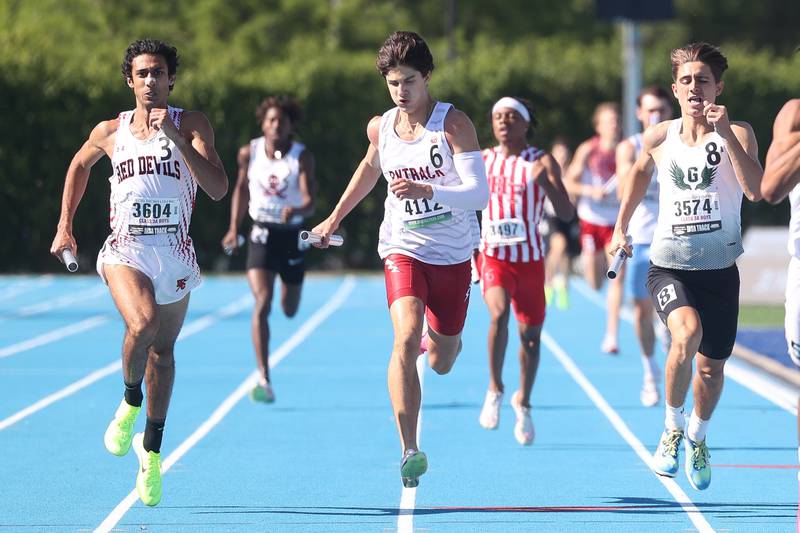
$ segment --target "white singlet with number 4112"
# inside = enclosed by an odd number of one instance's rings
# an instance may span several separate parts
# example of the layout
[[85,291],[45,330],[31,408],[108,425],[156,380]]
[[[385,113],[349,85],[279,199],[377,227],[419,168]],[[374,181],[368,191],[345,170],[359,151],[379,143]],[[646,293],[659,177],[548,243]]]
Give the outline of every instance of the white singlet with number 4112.
[[385,216],[380,228],[378,252],[382,259],[393,253],[409,256],[429,264],[440,265],[456,264],[469,260],[476,245],[476,216],[474,212],[450,207],[427,199],[400,199],[388,189],[388,184],[397,179],[407,179],[424,183],[449,186],[462,184],[454,166],[452,152],[444,133],[445,117],[453,105],[437,102],[422,134],[414,140],[402,140],[395,131],[399,108],[393,108],[382,116],[379,134],[379,152],[382,171],[387,181],[387,197],[385,201]]

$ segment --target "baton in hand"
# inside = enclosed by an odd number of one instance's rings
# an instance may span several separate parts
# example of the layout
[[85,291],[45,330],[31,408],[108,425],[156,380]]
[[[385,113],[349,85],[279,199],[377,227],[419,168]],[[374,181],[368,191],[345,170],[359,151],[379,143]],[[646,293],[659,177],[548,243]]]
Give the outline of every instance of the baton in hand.
[[[624,249],[625,248],[620,247],[615,254],[611,264],[607,272],[607,278],[611,280],[616,278],[624,263],[628,256]],[[626,244],[630,245],[631,241],[630,235],[626,237]]]
[[[301,240],[310,244],[317,244],[322,242],[322,236],[318,234],[308,231],[302,230],[299,235]],[[332,234],[329,239],[329,246],[339,246],[343,245],[344,240],[342,236],[336,234]]]
[[64,264],[69,272],[74,272],[78,270],[78,264],[76,259],[73,254],[68,247],[61,252],[61,257]]

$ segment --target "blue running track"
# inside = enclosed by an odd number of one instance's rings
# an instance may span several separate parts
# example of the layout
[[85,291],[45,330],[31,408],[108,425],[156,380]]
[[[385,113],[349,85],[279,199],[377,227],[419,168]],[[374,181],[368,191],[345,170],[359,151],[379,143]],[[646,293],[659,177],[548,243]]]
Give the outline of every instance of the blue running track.
[[252,300],[244,277],[209,277],[193,294],[184,330],[176,348],[177,376],[163,443],[164,493],[160,506],[147,509],[133,492],[137,465],[134,453],[118,459],[105,451],[101,437],[123,393],[119,362],[123,327],[109,295],[96,276],[0,276],[0,531],[299,532],[638,532],[728,531],[755,532],[797,532],[798,483],[795,400],[798,394],[743,365],[734,365],[708,434],[714,480],[706,492],[692,490],[682,471],[673,481],[652,474],[646,462],[662,431],[663,406],[647,409],[639,403],[642,368],[631,322],[622,322],[619,356],[604,355],[598,350],[606,321],[601,298],[575,280],[568,312],[548,309],[539,373],[532,400],[537,441],[522,448],[513,437],[514,414],[508,402],[518,382],[517,343],[512,332],[504,376],[507,390],[498,430],[482,430],[477,421],[488,380],[486,348],[488,314],[475,286],[463,338],[464,348],[452,372],[444,377],[425,370],[420,442],[431,464],[417,490],[403,490],[399,477],[400,448],[387,392],[386,373],[392,339],[382,276],[309,276],[299,314],[290,321],[274,304],[271,320],[275,405],[255,405],[246,398],[255,368],[249,331]]

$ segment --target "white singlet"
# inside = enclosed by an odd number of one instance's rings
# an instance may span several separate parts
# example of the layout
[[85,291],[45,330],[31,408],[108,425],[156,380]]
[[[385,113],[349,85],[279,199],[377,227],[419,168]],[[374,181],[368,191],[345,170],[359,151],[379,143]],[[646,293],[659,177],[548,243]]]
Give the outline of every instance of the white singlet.
[[800,259],[800,186],[796,186],[789,192],[790,208],[789,237],[788,244],[788,250],[789,254],[796,258]]
[[[657,225],[659,209],[659,193],[658,170],[654,169],[652,176],[644,197],[633,213],[629,221],[628,232],[631,236],[632,240],[632,244],[650,245]],[[631,136],[627,140],[633,145],[635,152],[635,157],[638,158],[642,148],[642,132]]]
[[451,149],[445,137],[444,126],[445,118],[452,105],[447,103],[437,102],[422,134],[410,142],[400,139],[395,130],[398,108],[391,109],[382,116],[379,133],[379,154],[383,174],[387,181],[387,197],[384,204],[385,213],[379,234],[378,253],[382,259],[393,253],[409,256],[429,264],[440,265],[458,264],[469,260],[476,245],[476,216],[474,211],[454,208],[425,199],[411,200],[400,200],[388,188],[392,180],[402,178],[447,186],[460,185],[461,181],[454,166]]
[[790,205],[790,214],[788,250],[791,257],[788,270],[785,294],[785,333],[789,354],[796,365],[800,365],[800,185],[796,185],[789,193]]
[[[102,264],[124,264],[143,272],[153,280],[157,304],[166,304],[179,300],[200,283],[200,276],[192,241],[188,233],[196,195],[197,185],[184,161],[183,156],[173,142],[160,130],[147,140],[139,140],[129,131],[134,110],[120,113],[112,160],[114,174],[109,179],[111,185],[110,206],[110,223],[112,232],[100,252],[97,262],[97,271],[105,279]],[[179,130],[183,109],[168,107],[168,115]]]
[[[265,140],[263,136],[250,141],[250,157],[248,169],[248,177],[250,197],[248,212],[251,218],[256,222],[276,224],[282,224],[281,214],[285,207],[298,207],[302,205],[302,199],[299,183],[300,166],[299,158],[305,147],[302,143],[293,142],[288,152],[279,159],[272,160],[268,158],[265,149]],[[301,225],[304,218],[300,215],[295,215],[285,224],[293,226]]]
[[543,150],[528,146],[517,156],[505,157],[499,147],[483,150],[490,192],[490,200],[482,215],[481,252],[496,259],[513,262],[528,262],[540,260],[544,255],[543,241],[538,231],[538,226],[543,214],[544,190],[537,184],[531,174],[532,162],[545,154]]
[[660,188],[659,218],[651,249],[651,261],[659,267],[686,270],[699,270],[722,269],[731,266],[742,252],[740,210],[743,193],[731,163],[724,139],[715,132],[708,134],[697,146],[689,147],[680,139],[681,118],[670,122],[657,170]]

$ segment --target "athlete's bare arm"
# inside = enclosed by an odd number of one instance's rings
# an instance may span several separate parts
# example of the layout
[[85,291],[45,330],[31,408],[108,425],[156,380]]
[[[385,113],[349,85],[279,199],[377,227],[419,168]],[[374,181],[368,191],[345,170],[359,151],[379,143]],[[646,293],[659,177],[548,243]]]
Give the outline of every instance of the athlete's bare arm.
[[173,141],[182,154],[189,170],[199,186],[214,200],[221,200],[228,191],[228,179],[220,159],[214,147],[214,131],[204,113],[196,111],[187,111],[183,114],[179,133],[175,127],[164,108],[150,110],[149,120],[151,127],[162,129],[167,137]]
[[466,114],[456,109],[451,109],[445,118],[444,128],[445,132],[445,137],[452,150],[454,155],[459,153],[466,152],[480,151],[480,147],[478,141],[476,131],[472,122]]
[[713,125],[718,134],[726,141],[728,152],[736,177],[739,182],[745,196],[751,201],[757,201],[761,199],[761,181],[763,174],[763,169],[758,159],[758,150],[756,138],[750,125],[745,122],[729,122],[726,106],[705,102],[703,112],[709,124]]
[[231,201],[231,215],[229,227],[227,232],[224,236],[221,244],[225,249],[232,250],[238,248],[238,231],[243,221],[248,209],[249,201],[249,184],[248,171],[250,159],[250,145],[248,144],[240,148],[237,155],[237,161],[238,167],[236,184],[234,186]]
[[312,232],[319,234],[323,237],[322,242],[313,246],[321,248],[328,248],[328,239],[338,228],[341,222],[375,186],[381,175],[380,161],[378,147],[379,130],[381,117],[376,115],[368,124],[367,133],[370,143],[364,157],[355,171],[345,191],[331,214],[322,222],[312,229]]
[[317,189],[317,185],[315,177],[315,160],[310,151],[306,149],[301,154],[299,158],[299,171],[298,182],[302,203],[299,207],[287,207],[282,214],[283,221],[287,222],[295,215],[300,215],[306,217],[313,215],[315,207],[315,201]]
[[623,189],[620,208],[609,250],[614,254],[620,247],[624,248],[627,255],[632,257],[632,247],[627,243],[626,234],[631,216],[645,195],[652,177],[655,166],[654,154],[666,138],[670,122],[666,121],[648,128],[643,135],[643,146],[639,155],[622,181]]
[[630,169],[636,159],[635,147],[630,140],[626,139],[617,144],[615,159],[616,163],[616,173],[618,185],[616,190],[618,199],[621,200],[622,198],[627,176]]
[[113,150],[116,132],[119,125],[119,119],[100,122],[92,131],[89,137],[74,156],[67,170],[62,198],[61,212],[55,237],[51,245],[50,253],[59,258],[63,250],[69,248],[73,254],[77,255],[77,245],[72,233],[73,221],[76,210],[85,192],[91,168],[105,155],[110,157]]
[[586,168],[588,157],[591,151],[592,145],[591,139],[580,144],[576,151],[575,155],[566,172],[564,182],[566,189],[570,195],[577,197],[584,196],[598,200],[602,199],[603,195],[602,187],[595,187],[591,185],[581,183],[582,176]]
[[560,165],[550,153],[546,153],[535,161],[532,166],[532,173],[534,174],[536,183],[544,189],[547,196],[550,200],[557,216],[564,222],[569,222],[575,216],[575,209],[571,202],[561,177],[561,170]]
[[775,118],[773,129],[773,139],[767,154],[766,165],[761,186],[761,191],[764,199],[773,205],[781,202],[800,181],[800,99],[793,99],[786,103]]

